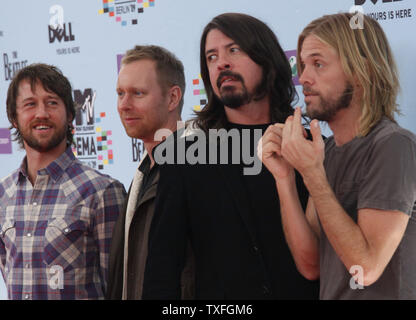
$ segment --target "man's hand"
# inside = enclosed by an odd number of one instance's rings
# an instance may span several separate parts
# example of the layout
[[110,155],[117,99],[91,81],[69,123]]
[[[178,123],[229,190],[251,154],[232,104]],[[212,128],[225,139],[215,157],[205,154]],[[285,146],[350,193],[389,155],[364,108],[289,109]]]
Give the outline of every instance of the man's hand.
[[293,174],[293,169],[282,156],[281,152],[282,136],[284,125],[285,124],[278,123],[269,126],[263,136],[259,141],[257,149],[257,154],[259,158],[270,172],[271,172],[275,179],[283,179]]
[[280,154],[290,165],[301,173],[303,177],[311,175],[318,170],[322,173],[325,173],[323,165],[325,144],[322,137],[318,121],[314,119],[311,123],[311,127],[312,141],[305,139],[303,132],[303,127],[301,123],[301,112],[300,108],[296,108],[294,116],[288,117],[283,128]]

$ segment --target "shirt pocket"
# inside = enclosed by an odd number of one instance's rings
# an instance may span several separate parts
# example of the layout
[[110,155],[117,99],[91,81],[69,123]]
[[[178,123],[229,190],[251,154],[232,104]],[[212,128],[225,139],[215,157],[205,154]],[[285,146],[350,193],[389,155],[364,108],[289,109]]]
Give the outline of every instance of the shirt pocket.
[[77,220],[73,218],[59,217],[49,221],[45,231],[44,241],[43,262],[50,267],[55,266],[60,266],[64,270],[76,269],[84,266],[83,260],[85,255],[88,230],[87,223],[81,220]]

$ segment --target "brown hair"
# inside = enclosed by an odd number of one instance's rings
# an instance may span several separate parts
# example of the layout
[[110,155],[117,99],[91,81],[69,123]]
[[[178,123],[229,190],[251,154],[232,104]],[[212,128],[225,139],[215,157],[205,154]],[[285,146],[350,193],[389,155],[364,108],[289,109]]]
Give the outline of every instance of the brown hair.
[[[11,124],[10,129],[14,129],[14,141],[15,139],[23,149],[23,139],[18,129],[14,127],[13,123],[17,122],[16,102],[19,86],[23,80],[27,80],[30,82],[32,91],[34,90],[37,82],[39,81],[46,91],[52,92],[59,96],[63,101],[65,105],[67,115],[72,121],[75,116],[75,107],[72,95],[72,88],[70,83],[66,77],[62,74],[61,70],[54,66],[40,63],[38,64],[32,64],[22,69],[15,75],[8,88],[6,104],[7,106],[7,114],[9,121]],[[67,146],[71,145],[73,142],[73,127],[72,123],[68,125],[67,132]]]
[[[374,125],[380,121],[384,115],[394,122],[394,113],[400,113],[396,100],[400,88],[396,64],[386,36],[378,22],[370,17],[363,15],[363,29],[354,29],[349,25],[354,17],[353,13],[338,13],[340,14],[326,15],[313,21],[303,30],[298,40],[297,62],[301,62],[300,56],[304,39],[310,35],[316,36],[319,40],[335,49],[340,57],[344,72],[351,82],[353,78],[358,79],[359,85],[363,87],[362,112],[359,125],[359,135],[366,136]],[[299,76],[303,71],[302,63],[297,64]]]

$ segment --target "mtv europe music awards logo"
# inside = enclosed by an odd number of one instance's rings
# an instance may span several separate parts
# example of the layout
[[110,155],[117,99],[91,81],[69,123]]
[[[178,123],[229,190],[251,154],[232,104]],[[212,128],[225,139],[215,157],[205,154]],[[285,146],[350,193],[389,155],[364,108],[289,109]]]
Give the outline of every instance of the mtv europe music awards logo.
[[104,125],[106,121],[106,112],[99,112],[96,116],[95,111],[96,90],[94,91],[90,88],[88,88],[83,91],[79,90],[74,90],[74,100],[79,107],[77,108],[75,122],[74,146],[72,148],[74,155],[80,160],[95,169],[103,170],[106,165],[110,165],[114,163],[114,158],[112,146],[112,130],[105,129]]
[[143,13],[145,9],[155,6],[155,0],[103,0],[103,8],[99,10],[99,14],[108,14],[109,17],[113,19],[122,26],[126,26],[129,24],[133,25],[137,25],[139,16]]

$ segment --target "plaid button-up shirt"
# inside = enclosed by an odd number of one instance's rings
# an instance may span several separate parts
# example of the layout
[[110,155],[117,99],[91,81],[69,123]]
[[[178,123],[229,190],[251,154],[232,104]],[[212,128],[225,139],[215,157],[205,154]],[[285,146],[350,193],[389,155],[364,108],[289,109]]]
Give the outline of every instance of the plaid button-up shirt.
[[101,299],[105,296],[108,265],[108,259],[113,227],[119,213],[122,209],[126,195],[124,187],[120,182],[98,172],[83,164],[75,158],[70,147],[61,156],[45,168],[39,171],[34,186],[30,183],[26,171],[26,158],[20,168],[0,181],[0,268],[7,287],[9,299]]

